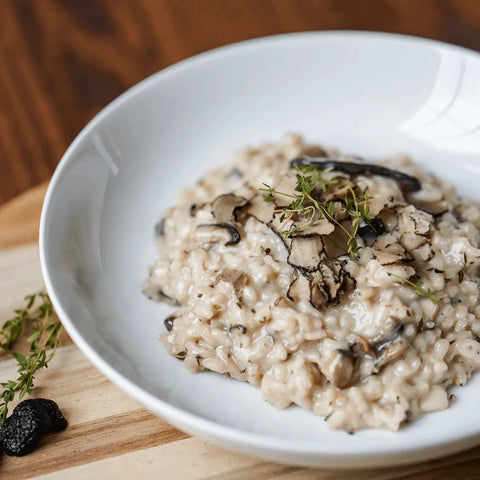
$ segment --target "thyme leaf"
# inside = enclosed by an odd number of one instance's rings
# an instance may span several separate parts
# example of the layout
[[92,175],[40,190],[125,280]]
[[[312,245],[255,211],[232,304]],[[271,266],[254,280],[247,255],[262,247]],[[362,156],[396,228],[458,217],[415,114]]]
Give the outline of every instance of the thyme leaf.
[[440,299],[435,295],[433,293],[430,287],[425,288],[423,282],[417,282],[415,283],[401,276],[388,272],[389,275],[394,277],[398,279],[412,287],[415,293],[419,296],[426,297],[436,305],[439,303]]
[[[26,394],[31,394],[34,386],[34,376],[40,369],[48,367],[48,364],[55,354],[58,345],[60,334],[63,328],[61,322],[53,318],[53,306],[47,293],[41,293],[25,296],[26,303],[24,308],[14,310],[15,316],[4,323],[0,330],[0,349],[9,351],[14,343],[19,339],[23,331],[29,329],[29,335],[27,339],[29,346],[29,352],[27,356],[13,351],[12,356],[16,359],[18,368],[18,376],[16,380],[8,380],[0,383],[4,390],[0,395],[0,422],[4,422],[7,416],[9,403],[14,400],[16,394],[21,400]],[[39,302],[38,306],[34,305]]]
[[[347,253],[354,258],[358,258],[358,246],[357,237],[359,228],[362,222],[370,223],[375,217],[369,213],[369,203],[370,197],[367,190],[361,195],[357,195],[354,185],[349,182],[341,187],[347,187],[347,192],[343,198],[344,210],[351,221],[353,232],[349,231],[335,216],[335,201],[323,201],[313,196],[314,190],[318,189],[323,193],[328,193],[332,186],[339,184],[339,179],[335,177],[328,179],[324,178],[324,174],[330,172],[332,167],[321,171],[317,165],[312,165],[301,167],[295,164],[296,174],[296,186],[293,194],[278,191],[265,184],[260,190],[266,192],[263,196],[265,202],[274,202],[276,194],[293,200],[285,207],[279,207],[273,212],[280,214],[279,223],[283,224],[294,217],[303,217],[308,225],[313,226],[317,214],[341,229],[347,237]],[[301,226],[295,223],[291,227],[281,232],[287,239],[296,236],[301,230]]]

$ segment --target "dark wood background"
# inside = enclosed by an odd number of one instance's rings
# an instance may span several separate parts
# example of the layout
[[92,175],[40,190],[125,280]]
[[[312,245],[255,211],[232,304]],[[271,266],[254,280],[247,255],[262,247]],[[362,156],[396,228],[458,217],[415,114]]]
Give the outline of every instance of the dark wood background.
[[197,53],[222,45],[264,35],[307,30],[342,29],[374,30],[405,33],[443,40],[480,50],[480,0],[0,0],[0,204],[50,177],[63,152],[79,131],[95,114],[120,93],[140,80],[166,66]]

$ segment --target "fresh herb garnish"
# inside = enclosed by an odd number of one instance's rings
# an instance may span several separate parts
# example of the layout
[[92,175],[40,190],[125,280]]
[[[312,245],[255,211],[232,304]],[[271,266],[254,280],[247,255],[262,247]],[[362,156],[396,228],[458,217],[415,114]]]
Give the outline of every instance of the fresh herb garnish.
[[[20,353],[11,353],[17,361],[19,377],[15,380],[9,380],[0,384],[4,389],[0,396],[0,421],[4,422],[8,413],[8,405],[18,392],[19,399],[32,392],[34,377],[37,371],[47,366],[55,354],[62,328],[61,322],[53,318],[53,308],[49,296],[45,293],[41,293],[25,296],[26,304],[24,308],[15,310],[15,316],[4,323],[0,330],[0,348],[6,351],[10,350],[15,341],[19,339],[23,331],[29,328],[31,332],[27,339],[29,346],[29,354],[26,356]],[[41,302],[35,306],[37,300]]]
[[388,272],[389,275],[394,277],[398,279],[412,287],[415,293],[419,296],[426,297],[436,305],[439,303],[440,299],[435,295],[428,286],[425,290],[424,283],[420,282],[415,283],[401,276]]
[[[330,172],[331,168],[320,170],[318,166],[312,165],[302,167],[295,165],[297,182],[295,188],[295,193],[284,193],[273,189],[267,185],[259,190],[266,192],[263,196],[264,201],[271,203],[275,200],[275,195],[279,195],[293,199],[287,207],[280,207],[273,211],[280,215],[280,223],[283,224],[295,215],[303,217],[306,225],[313,226],[317,213],[323,218],[342,229],[347,238],[347,252],[354,258],[358,258],[358,249],[357,236],[359,228],[362,222],[370,223],[374,216],[369,213],[369,206],[368,202],[371,198],[367,190],[360,196],[355,191],[355,186],[350,182],[340,186],[340,189],[346,188],[346,192],[342,201],[342,210],[350,218],[352,226],[351,233],[335,216],[335,201],[323,201],[312,196],[312,192],[318,188],[324,193],[330,192],[332,186],[340,183],[338,178],[325,179],[324,174]],[[294,223],[290,228],[281,232],[285,237],[290,238],[301,232],[301,225]],[[314,175],[307,174],[315,171]]]

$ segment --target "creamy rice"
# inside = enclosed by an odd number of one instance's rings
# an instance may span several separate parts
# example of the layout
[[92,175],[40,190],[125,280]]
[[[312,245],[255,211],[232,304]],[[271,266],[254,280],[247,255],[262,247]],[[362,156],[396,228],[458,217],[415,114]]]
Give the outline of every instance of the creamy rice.
[[[334,169],[323,174],[332,184],[322,196],[337,195],[340,222],[352,233],[350,218],[342,218],[341,184],[351,184],[359,197],[367,189],[373,228],[364,222],[356,235],[357,253],[347,252],[347,241],[339,227],[317,216],[313,228],[297,216],[281,224],[278,211],[292,200],[274,192],[272,203],[263,200],[262,184],[295,195],[295,171],[289,161],[300,156],[361,164],[360,159],[339,156],[337,152],[305,145],[300,135],[288,135],[283,143],[265,145],[239,152],[230,164],[205,176],[195,186],[182,192],[176,205],[168,210],[156,229],[160,257],[151,268],[143,290],[149,297],[179,305],[179,309],[166,320],[167,331],[159,337],[169,353],[182,359],[191,373],[209,369],[260,387],[264,399],[280,409],[296,404],[326,418],[329,427],[351,432],[364,428],[396,429],[426,413],[447,408],[454,397],[447,392],[451,386],[466,384],[472,374],[480,368],[479,244],[480,210],[478,203],[457,197],[454,189],[402,156],[379,162],[383,167],[406,174],[422,183],[419,190],[397,178],[368,173],[351,175]],[[301,225],[297,234],[281,234],[296,224]]]

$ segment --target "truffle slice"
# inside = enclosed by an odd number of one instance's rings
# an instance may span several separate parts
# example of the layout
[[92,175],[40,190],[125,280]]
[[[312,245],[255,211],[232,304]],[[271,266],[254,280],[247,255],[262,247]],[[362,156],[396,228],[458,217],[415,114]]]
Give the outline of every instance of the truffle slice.
[[[283,175],[278,184],[275,184],[275,190],[289,195],[294,195],[299,193],[295,190],[297,185],[297,178],[295,174],[287,173]],[[278,194],[274,194],[275,198],[274,202],[277,207],[281,208],[286,207],[291,203],[293,199],[289,196],[282,195]]]
[[355,281],[351,277],[349,273],[344,270],[342,265],[337,261],[329,263],[320,263],[318,272],[315,272],[311,281],[311,294],[310,301],[313,306],[318,309],[338,304],[340,300],[341,295],[352,291],[355,287]]
[[265,224],[271,222],[274,217],[275,206],[273,202],[268,202],[264,201],[262,195],[257,195],[250,199],[248,203],[245,207],[241,208],[241,211],[250,216],[254,217],[259,221]]
[[290,285],[287,291],[286,296],[289,301],[296,303],[302,301],[310,301],[310,283],[306,276],[301,274],[296,276]]
[[291,266],[308,271],[313,271],[317,269],[320,261],[323,249],[323,244],[321,238],[318,236],[306,237],[308,238],[296,237],[292,240],[288,257],[288,262]]
[[380,264],[385,266],[400,263],[407,263],[413,261],[412,257],[401,244],[397,242],[396,238],[389,234],[385,234],[378,237],[372,247],[374,251],[373,258],[377,260]]
[[215,198],[211,205],[212,213],[217,223],[221,224],[233,221],[235,220],[235,213],[237,209],[247,204],[247,200],[243,197],[237,196],[232,193],[227,194],[221,195]]
[[335,229],[335,225],[323,218],[318,220],[314,221],[313,225],[307,225],[301,228],[301,229],[297,235],[298,237],[307,238],[315,235],[322,236],[326,236],[331,234]]

